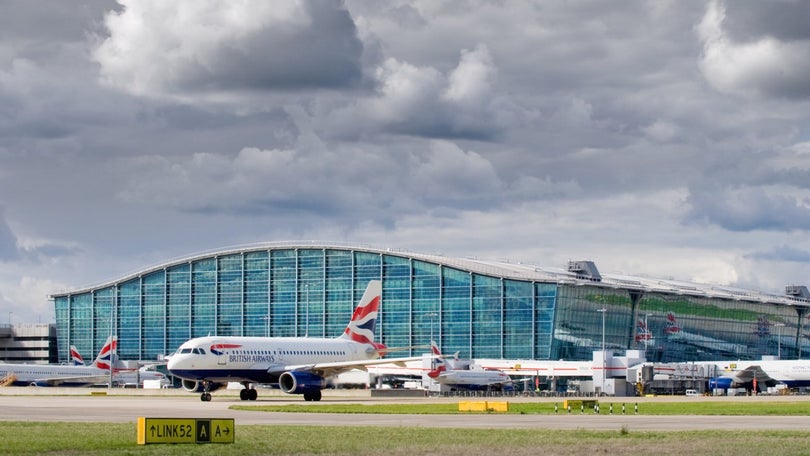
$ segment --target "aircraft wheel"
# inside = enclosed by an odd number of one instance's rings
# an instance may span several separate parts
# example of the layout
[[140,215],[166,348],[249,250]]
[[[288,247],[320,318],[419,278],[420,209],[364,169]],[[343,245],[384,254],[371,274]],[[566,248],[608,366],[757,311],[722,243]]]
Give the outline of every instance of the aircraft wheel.
[[257,399],[258,395],[257,391],[254,389],[249,389],[248,392],[247,396],[248,400],[254,401]]
[[248,400],[249,395],[248,397],[249,390],[245,389],[241,389],[243,390],[240,390],[240,399],[244,401],[247,400]]
[[322,395],[321,391],[315,391],[317,392],[313,392],[311,396],[313,398],[310,400],[315,401],[320,401],[322,397]]
[[211,401],[212,397],[210,393],[202,393],[201,396],[201,401],[206,402],[207,402]]

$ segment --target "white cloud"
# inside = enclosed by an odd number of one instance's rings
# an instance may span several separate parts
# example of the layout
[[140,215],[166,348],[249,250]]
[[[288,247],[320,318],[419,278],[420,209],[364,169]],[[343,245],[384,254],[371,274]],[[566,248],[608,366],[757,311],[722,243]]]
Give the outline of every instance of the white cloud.
[[495,92],[493,83],[496,79],[497,69],[486,46],[481,44],[473,50],[462,50],[459,62],[452,70],[445,74],[430,66],[417,66],[391,57],[377,67],[374,74],[378,91],[376,95],[335,111],[327,118],[332,130],[339,130],[343,133],[357,129],[364,131],[376,129],[386,132],[433,138],[490,138],[499,134],[514,116],[515,106]]
[[158,0],[120,0],[124,7],[122,12],[108,12],[105,22],[110,36],[101,39],[93,55],[100,66],[103,82],[139,95],[179,98],[189,103],[205,100],[221,102],[230,99],[243,103],[249,101],[240,93],[300,87],[337,87],[357,84],[361,74],[359,63],[362,47],[348,13],[339,6],[303,0],[278,3],[252,0],[243,0],[225,3],[213,0],[165,2]]

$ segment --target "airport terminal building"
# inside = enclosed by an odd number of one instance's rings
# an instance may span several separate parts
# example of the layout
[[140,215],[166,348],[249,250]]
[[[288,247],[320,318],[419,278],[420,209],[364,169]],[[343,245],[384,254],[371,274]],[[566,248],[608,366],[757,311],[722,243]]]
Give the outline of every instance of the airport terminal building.
[[[457,258],[339,243],[269,243],[209,252],[170,261],[97,286],[51,295],[55,307],[59,361],[68,361],[68,346],[75,345],[81,353],[96,353],[111,333],[119,335],[118,355],[124,360],[157,360],[190,338],[210,335],[331,337],[341,335],[369,280],[382,279],[383,297],[376,333],[378,340],[390,347],[426,346],[434,338],[444,353],[459,353],[461,357],[545,360],[591,360],[595,349],[645,350],[648,360],[663,362],[720,359],[760,359],[763,355],[794,359],[810,356],[807,322],[810,296],[805,286],[789,286],[783,295],[719,286],[600,273],[591,261],[573,261],[561,268]],[[418,356],[426,350],[414,348],[390,356]]]

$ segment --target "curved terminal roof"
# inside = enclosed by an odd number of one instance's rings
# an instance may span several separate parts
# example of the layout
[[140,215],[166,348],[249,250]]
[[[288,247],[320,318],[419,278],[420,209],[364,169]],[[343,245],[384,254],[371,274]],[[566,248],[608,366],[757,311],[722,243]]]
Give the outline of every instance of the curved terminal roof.
[[118,279],[73,291],[52,294],[50,298],[88,292],[120,284],[145,275],[177,265],[193,262],[200,259],[267,250],[302,249],[347,249],[378,254],[391,254],[434,263],[466,271],[495,277],[570,285],[586,285],[654,292],[668,293],[701,297],[773,303],[795,306],[810,306],[810,299],[805,298],[725,286],[616,274],[600,274],[596,277],[581,274],[569,269],[554,268],[504,261],[483,260],[475,258],[459,258],[449,257],[439,254],[425,254],[402,249],[384,248],[376,248],[361,244],[356,244],[313,241],[299,242],[271,242],[232,247],[201,252],[132,273]]

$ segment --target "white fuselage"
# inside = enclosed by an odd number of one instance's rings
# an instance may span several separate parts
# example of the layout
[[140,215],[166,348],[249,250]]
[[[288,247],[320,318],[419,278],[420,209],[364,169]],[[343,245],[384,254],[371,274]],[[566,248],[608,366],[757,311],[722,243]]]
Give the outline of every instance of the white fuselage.
[[443,372],[432,380],[442,384],[450,385],[473,386],[485,386],[499,384],[507,384],[511,383],[510,377],[506,374],[500,371],[482,370],[452,370]]
[[715,362],[718,370],[718,376],[733,377],[735,373],[746,369],[753,366],[758,366],[769,376],[773,379],[791,386],[806,386],[810,385],[810,360],[756,360],[752,361],[725,361]]
[[7,378],[10,374],[15,379],[11,384],[19,386],[87,386],[98,383],[103,382],[105,377],[109,377],[109,371],[90,366],[52,365],[22,364],[0,364],[0,380]]

